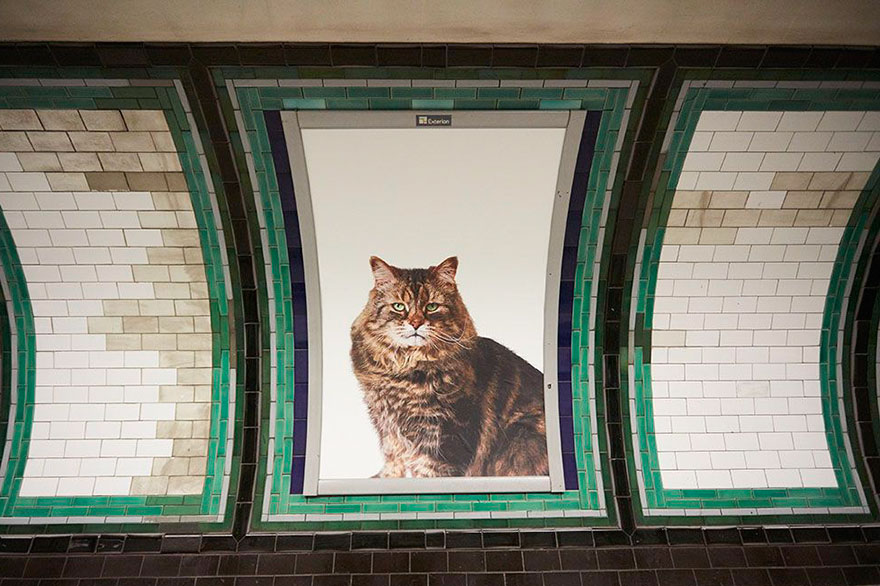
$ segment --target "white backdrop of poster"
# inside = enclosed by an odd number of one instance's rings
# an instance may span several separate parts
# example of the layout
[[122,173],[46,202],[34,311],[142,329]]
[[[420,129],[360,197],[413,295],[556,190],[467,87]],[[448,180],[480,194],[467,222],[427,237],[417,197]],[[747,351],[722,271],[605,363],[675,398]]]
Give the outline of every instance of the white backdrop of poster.
[[322,424],[319,479],[371,478],[383,465],[378,437],[370,421],[349,359],[351,324],[363,308],[374,281],[368,259],[375,254],[396,267],[427,268],[450,256],[459,257],[458,288],[480,335],[498,341],[543,372],[545,293],[551,218],[565,128],[419,128],[413,129],[302,129],[302,134],[312,202],[319,269],[322,343]]

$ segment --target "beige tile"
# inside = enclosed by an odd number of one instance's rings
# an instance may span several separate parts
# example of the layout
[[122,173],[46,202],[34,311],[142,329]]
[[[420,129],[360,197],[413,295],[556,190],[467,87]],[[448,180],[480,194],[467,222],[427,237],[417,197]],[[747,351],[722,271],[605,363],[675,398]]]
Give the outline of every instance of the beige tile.
[[92,153],[59,153],[58,157],[65,172],[90,172],[101,171],[101,166],[96,154]]
[[[194,332],[193,317],[159,317],[159,331],[163,333],[190,333]],[[187,285],[181,283],[180,285],[185,287]]]
[[179,156],[175,153],[167,153],[160,152],[156,153],[138,153],[144,171],[170,172],[181,171],[181,166]]
[[172,457],[197,457],[202,456],[207,452],[208,442],[202,439],[181,439],[173,441]]
[[125,152],[152,152],[156,149],[149,132],[130,132],[117,132],[109,133],[116,151]]
[[191,351],[164,351],[159,353],[160,367],[172,367],[176,368],[181,367],[193,367],[197,366],[195,360],[195,353]]
[[198,230],[186,229],[167,229],[162,231],[162,236],[164,244],[171,247],[201,247]]
[[816,172],[813,176],[808,188],[810,190],[844,190],[851,177],[851,173],[827,172]]
[[69,137],[76,151],[87,152],[112,152],[114,149],[108,133],[104,132],[70,132]]
[[211,379],[205,382],[210,384],[198,385],[194,385],[195,402],[199,403],[210,403],[212,400],[212,392]]
[[159,110],[123,110],[122,113],[128,130],[133,131],[168,131],[168,126],[164,112]]
[[62,171],[61,165],[56,154],[43,152],[24,152],[17,155],[18,159],[23,171]]
[[170,191],[188,192],[189,188],[186,182],[186,176],[182,173],[165,173],[168,186]]
[[[171,403],[181,404],[194,402],[194,387],[190,385],[164,385],[159,387],[159,398],[160,402]],[[165,354],[165,351],[160,354]]]
[[199,457],[194,457],[189,459],[189,475],[204,475],[206,470],[207,462],[207,458]]
[[112,110],[83,110],[79,112],[87,129],[91,131],[104,131],[125,130],[125,125],[122,117],[118,111]]
[[91,173],[86,173],[86,178],[90,186],[93,191],[129,191],[129,187],[126,180],[124,173],[118,172],[95,172]]
[[[153,193],[154,206],[158,210],[165,210],[176,211],[180,210],[191,211],[193,206],[188,192],[169,192],[167,193]],[[174,174],[166,174],[166,180],[170,181],[167,177]]]
[[697,244],[699,240],[701,232],[701,228],[670,228],[665,231],[664,240],[664,244]]
[[[30,143],[25,132],[0,132],[0,151],[5,152],[12,152],[33,151],[33,148]],[[0,113],[4,110],[0,109]]]
[[149,477],[134,477],[132,480],[129,494],[133,496],[167,495],[169,478],[166,476],[151,476]]
[[[212,333],[212,329],[210,320],[210,316],[196,316],[193,318],[194,322],[194,328],[195,332],[208,333]],[[207,298],[207,295],[204,296]]]
[[157,438],[167,439],[186,438],[192,438],[192,432],[193,422],[189,421],[159,421],[157,424]]
[[195,385],[207,385],[211,383],[213,369],[207,368],[179,368],[177,371],[178,381],[180,384]]
[[174,301],[175,313],[176,316],[199,316],[210,315],[210,310],[208,301],[203,299],[193,300],[177,299]]
[[195,264],[191,265],[172,266],[168,268],[172,282],[182,282],[205,281],[206,279],[203,264]]
[[178,458],[154,458],[153,463],[152,476],[182,476],[186,474],[188,469],[188,463],[186,459]]
[[108,316],[135,316],[139,315],[139,308],[138,301],[134,300],[106,300],[103,302],[104,314]]
[[107,334],[106,339],[106,350],[142,350],[142,345],[141,336],[137,334]]
[[782,207],[785,209],[813,209],[818,208],[822,198],[823,192],[819,191],[790,191],[786,194]]
[[812,173],[806,172],[777,172],[774,177],[770,189],[773,190],[806,190],[812,178]]
[[712,195],[709,207],[713,209],[744,209],[748,198],[749,192],[737,191],[714,191]]
[[90,191],[89,186],[83,173],[69,172],[61,173],[47,173],[46,176],[52,190],[55,191]]
[[140,315],[145,316],[167,316],[174,315],[174,305],[173,301],[167,300],[138,300]]
[[850,209],[854,206],[860,195],[860,191],[825,191],[819,205],[820,208]]
[[667,227],[676,226],[684,226],[686,222],[689,209],[670,209],[668,213],[666,224]]
[[870,176],[870,172],[854,172],[846,186],[846,190],[856,190],[861,191],[865,186]]
[[693,210],[689,210],[686,222],[686,226],[693,227],[699,227],[720,226],[724,215],[724,210],[706,210],[702,209],[698,210]]
[[836,227],[840,227],[848,225],[852,210],[834,210],[830,224],[832,226]]
[[758,225],[762,227],[782,227],[793,226],[797,214],[797,210],[786,209],[784,210],[762,210]]
[[205,478],[200,476],[174,476],[169,479],[168,490],[167,495],[177,495],[198,494],[202,492]]
[[713,245],[723,245],[734,244],[736,238],[737,230],[736,228],[722,228],[715,227],[711,228],[706,228],[702,230],[698,244]]
[[178,218],[175,212],[167,211],[141,211],[137,213],[142,228],[165,229],[178,227]]
[[92,334],[99,333],[123,333],[122,318],[116,317],[88,317],[87,320],[88,328],[88,332]]
[[190,293],[190,297],[193,299],[204,299],[209,297],[209,294],[206,281],[199,283],[189,283]]
[[167,350],[178,350],[178,342],[175,334],[142,334],[142,348],[145,350],[156,350],[160,351]]
[[158,318],[146,316],[131,316],[127,317],[123,317],[123,329],[125,333],[136,333],[140,334],[147,333],[156,333],[159,331],[158,326]]
[[73,151],[73,147],[66,133],[64,132],[50,132],[46,131],[42,132],[34,131],[29,131],[27,135],[35,151],[51,151],[56,152]]
[[184,255],[185,263],[189,265],[195,265],[200,266],[204,264],[204,260],[202,250],[200,247],[188,247],[183,249]]
[[211,403],[185,403],[177,405],[176,412],[176,420],[207,420],[209,419]]
[[176,152],[176,147],[174,143],[173,138],[170,132],[152,132],[152,140],[156,147],[156,150],[166,152]]
[[680,190],[675,192],[671,208],[680,208],[699,209],[708,207],[711,195],[710,191],[684,191]]
[[178,227],[183,228],[198,229],[198,225],[194,213],[186,211],[188,212],[175,212]]
[[84,126],[77,110],[38,110],[37,114],[45,130],[83,130]]
[[0,109],[0,130],[41,130],[42,126],[34,110],[18,109]]
[[208,350],[212,349],[212,343],[211,336],[199,333],[200,334],[178,334],[176,343],[179,350]]
[[749,227],[756,226],[760,215],[760,210],[746,209],[741,210],[726,210],[722,224],[723,226],[734,227]]
[[193,433],[192,437],[197,438],[210,438],[210,421],[193,421]]
[[105,171],[121,171],[126,172],[133,171],[137,172],[142,170],[139,158],[136,153],[99,153],[98,156]]
[[168,267],[160,265],[132,265],[133,277],[136,282],[151,282],[155,283],[160,282],[167,282],[170,280]]
[[151,247],[147,249],[147,253],[150,264],[157,265],[184,265],[184,258],[183,249],[177,248]]
[[831,210],[810,210],[802,209],[797,211],[797,216],[794,223],[795,226],[823,227],[829,225],[831,221],[833,213]]
[[167,185],[164,174],[152,172],[138,172],[136,173],[128,173],[126,174],[129,185],[133,191],[167,191]]

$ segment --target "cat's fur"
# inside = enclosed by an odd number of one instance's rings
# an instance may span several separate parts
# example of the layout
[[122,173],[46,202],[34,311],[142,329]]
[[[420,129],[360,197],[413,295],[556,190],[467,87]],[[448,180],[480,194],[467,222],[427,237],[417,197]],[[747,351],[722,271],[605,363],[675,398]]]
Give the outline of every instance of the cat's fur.
[[370,260],[375,281],[365,308],[353,323],[351,356],[354,372],[361,385],[369,415],[378,433],[386,464],[376,476],[387,477],[506,476],[548,475],[548,471],[542,374],[509,349],[488,338],[480,337],[454,282],[458,261],[455,256],[427,269],[400,269],[374,256]]

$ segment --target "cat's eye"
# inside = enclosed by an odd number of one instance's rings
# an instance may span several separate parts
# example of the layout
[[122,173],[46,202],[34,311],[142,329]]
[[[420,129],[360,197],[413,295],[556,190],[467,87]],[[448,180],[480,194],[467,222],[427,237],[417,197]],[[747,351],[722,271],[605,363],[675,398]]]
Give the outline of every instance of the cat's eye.
[[397,302],[391,304],[392,309],[397,312],[404,312],[406,309],[406,305],[403,303]]
[[425,306],[425,310],[429,313],[432,313],[437,311],[440,307],[439,304],[435,303],[429,303]]

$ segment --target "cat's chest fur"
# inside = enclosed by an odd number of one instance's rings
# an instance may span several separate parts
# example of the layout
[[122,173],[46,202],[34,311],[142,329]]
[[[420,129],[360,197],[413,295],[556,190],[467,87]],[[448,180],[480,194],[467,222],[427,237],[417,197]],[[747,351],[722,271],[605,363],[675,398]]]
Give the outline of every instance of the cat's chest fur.
[[448,428],[460,425],[461,403],[466,400],[473,384],[472,374],[446,365],[432,365],[414,369],[405,373],[372,377],[369,385],[364,385],[367,402],[375,423],[385,434],[395,436],[411,451],[437,455],[441,448],[441,439]]

